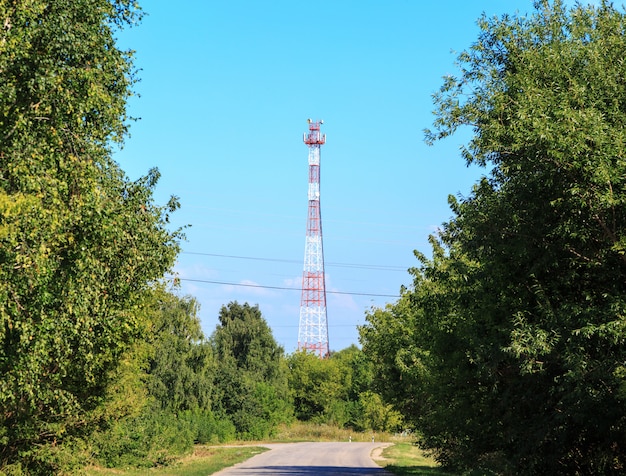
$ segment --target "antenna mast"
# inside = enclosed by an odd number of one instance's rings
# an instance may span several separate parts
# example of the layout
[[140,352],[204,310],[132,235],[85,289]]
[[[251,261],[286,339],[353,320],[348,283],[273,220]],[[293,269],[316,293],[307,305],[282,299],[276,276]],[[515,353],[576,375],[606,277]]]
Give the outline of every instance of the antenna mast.
[[308,157],[309,169],[308,198],[308,212],[306,236],[299,326],[298,349],[314,352],[321,358],[328,356],[329,352],[325,281],[322,233],[322,225],[320,207],[320,148],[325,142],[327,136],[319,134],[322,120],[315,122],[308,118],[309,132],[304,134],[303,140],[309,149]]

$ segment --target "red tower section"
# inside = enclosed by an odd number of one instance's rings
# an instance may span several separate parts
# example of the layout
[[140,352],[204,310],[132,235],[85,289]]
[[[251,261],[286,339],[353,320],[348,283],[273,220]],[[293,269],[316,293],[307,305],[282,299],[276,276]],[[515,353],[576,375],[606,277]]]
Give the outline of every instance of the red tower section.
[[323,121],[314,122],[309,119],[309,132],[304,134],[304,142],[309,148],[308,162],[309,166],[308,201],[308,212],[305,247],[298,343],[298,349],[314,352],[322,358],[327,356],[329,352],[325,281],[321,215],[320,206],[320,147],[325,143],[326,137],[320,133],[320,128]]

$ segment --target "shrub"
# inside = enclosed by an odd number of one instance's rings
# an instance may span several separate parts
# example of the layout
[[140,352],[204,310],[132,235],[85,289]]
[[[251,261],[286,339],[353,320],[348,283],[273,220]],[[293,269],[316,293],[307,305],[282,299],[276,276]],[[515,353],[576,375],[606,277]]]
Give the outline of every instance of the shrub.
[[183,418],[178,418],[175,414],[165,411],[153,411],[148,408],[139,417],[121,420],[112,425],[108,430],[94,435],[94,451],[99,463],[107,467],[133,466],[138,467],[151,467],[167,464],[177,457],[190,452],[193,448],[195,433],[190,421]]
[[224,416],[219,417],[209,410],[196,410],[182,412],[179,417],[183,421],[187,422],[193,433],[195,443],[203,444],[212,443],[224,443],[235,439],[236,430],[234,425],[231,420]]

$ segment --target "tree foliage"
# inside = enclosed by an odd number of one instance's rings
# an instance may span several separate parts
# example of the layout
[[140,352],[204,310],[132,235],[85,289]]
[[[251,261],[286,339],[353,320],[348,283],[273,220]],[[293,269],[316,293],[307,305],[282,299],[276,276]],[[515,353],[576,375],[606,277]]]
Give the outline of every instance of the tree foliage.
[[[622,442],[626,429],[624,384],[626,291],[626,128],[626,67],[622,56],[626,43],[626,16],[607,2],[567,9],[561,1],[537,1],[534,15],[481,19],[479,40],[459,57],[461,74],[447,79],[435,99],[437,109],[434,129],[426,133],[430,142],[453,134],[459,127],[470,126],[475,134],[463,152],[465,161],[493,168],[467,198],[450,201],[455,216],[433,240],[433,259],[420,258],[421,266],[414,270],[414,288],[389,309],[372,313],[362,333],[365,346],[377,354],[377,368],[408,378],[392,386],[391,397],[408,410],[424,436],[423,445],[436,450],[441,461],[460,468],[480,468],[506,474],[616,474],[623,471],[626,457]],[[383,339],[389,328],[396,337],[386,348]]]
[[345,384],[346,379],[337,361],[333,359],[322,359],[312,353],[301,350],[290,355],[288,359],[289,373],[289,389],[294,406],[295,416],[302,421],[313,421],[321,423],[326,423],[338,417],[342,421],[336,422],[344,425],[349,419],[344,410],[342,415],[333,415],[333,411],[341,411],[337,407],[339,402],[345,400],[348,389]]
[[335,422],[348,426],[358,431],[368,431],[366,430],[394,432],[400,429],[403,423],[401,415],[393,406],[383,401],[380,393],[384,388],[380,381],[375,382],[372,361],[368,355],[354,344],[340,351],[332,353],[330,360],[335,362],[339,368],[342,376],[340,390],[337,396],[337,401],[332,404],[331,409],[343,406],[349,410],[348,420],[344,423],[336,419]]
[[379,394],[373,391],[373,371],[371,363],[367,356],[355,344],[338,352],[332,352],[330,358],[321,359],[313,353],[302,351],[295,352],[288,357],[289,375],[289,390],[293,403],[295,416],[300,420],[352,428],[358,431],[370,430],[381,431],[395,431],[401,424],[401,418],[399,413],[387,403],[383,402]]
[[424,351],[417,344],[417,336],[422,330],[417,325],[416,311],[410,301],[409,294],[405,292],[395,305],[388,304],[384,309],[373,309],[366,314],[368,324],[359,328],[360,341],[364,344],[363,351],[372,363],[375,378],[372,378],[371,389],[378,393],[411,421],[411,416],[419,413],[422,403],[422,397],[420,393],[425,366],[423,361]]
[[144,340],[138,343],[131,373],[125,372],[125,376],[129,381],[115,393],[116,397],[124,399],[121,403],[138,399],[131,411],[112,411],[102,430],[91,435],[85,444],[89,450],[85,459],[91,459],[93,464],[108,467],[149,467],[168,464],[192,450],[194,443],[215,443],[227,441],[234,438],[234,426],[229,420],[216,418],[212,410],[215,367],[210,344],[203,334],[197,313],[200,306],[193,297],[177,295],[175,290],[160,284],[154,286],[146,299],[146,304],[142,310],[148,329]]
[[111,157],[111,144],[122,141],[127,131],[126,105],[134,80],[130,53],[119,51],[114,42],[114,29],[137,20],[140,14],[132,0],[37,0],[26,2],[0,2],[0,231],[0,444],[0,465],[14,460],[19,455],[26,462],[41,445],[55,444],[70,434],[89,430],[94,410],[102,405],[116,367],[125,350],[144,328],[140,318],[144,291],[171,266],[178,251],[178,233],[167,230],[168,214],[178,206],[174,199],[164,207],[154,204],[152,194],[160,174],[155,169],[135,182],[129,181]]
[[257,306],[251,306],[247,303],[241,304],[232,302],[220,309],[219,323],[211,337],[211,341],[217,366],[215,378],[216,397],[215,408],[216,412],[226,414],[233,422],[240,437],[247,439],[262,439],[272,433],[277,424],[288,420],[291,412],[288,396],[286,367],[282,348],[276,342],[268,325]]
[[157,400],[161,408],[177,413],[187,410],[210,410],[212,405],[213,379],[215,367],[210,344],[204,337],[198,315],[199,305],[195,299],[189,296],[181,297],[160,287],[155,290],[154,298],[149,309],[152,324],[150,330],[152,350],[148,360],[147,383],[148,393]]

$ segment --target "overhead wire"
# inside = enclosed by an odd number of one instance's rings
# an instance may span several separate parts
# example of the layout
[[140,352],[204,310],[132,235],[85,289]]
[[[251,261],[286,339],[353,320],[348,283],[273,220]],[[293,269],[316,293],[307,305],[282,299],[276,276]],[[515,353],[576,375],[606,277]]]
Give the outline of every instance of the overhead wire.
[[[272,258],[249,256],[233,255],[216,253],[185,251],[181,251],[182,254],[244,260],[300,264],[302,261],[291,259]],[[275,286],[247,283],[242,283],[214,280],[183,278],[178,277],[174,278],[182,281],[221,285],[267,289],[295,291],[300,291],[303,289],[299,288],[280,286]],[[406,272],[407,268],[399,266],[374,265],[350,263],[341,263],[327,262],[324,266],[374,270],[383,271],[401,271]],[[327,294],[347,295],[371,297],[378,297],[399,298],[399,295],[392,294],[356,292],[334,291],[326,290]]]
[[[221,281],[174,277],[173,279],[181,281],[202,283],[234,286],[239,287],[245,287],[280,290],[300,291],[303,289],[299,288],[277,286],[273,286],[245,283],[238,283]],[[327,290],[326,294],[349,295],[372,297],[379,297],[400,298],[400,295],[370,293],[354,292],[332,291]]]
[[[279,262],[297,264],[301,263],[301,261],[290,259],[270,258],[232,255],[213,253],[200,252],[182,251],[181,254],[198,255],[224,258],[261,261],[274,262]],[[325,266],[363,269],[379,270],[384,271],[399,271],[406,272],[408,268],[400,266],[376,265],[348,263],[325,262]]]

